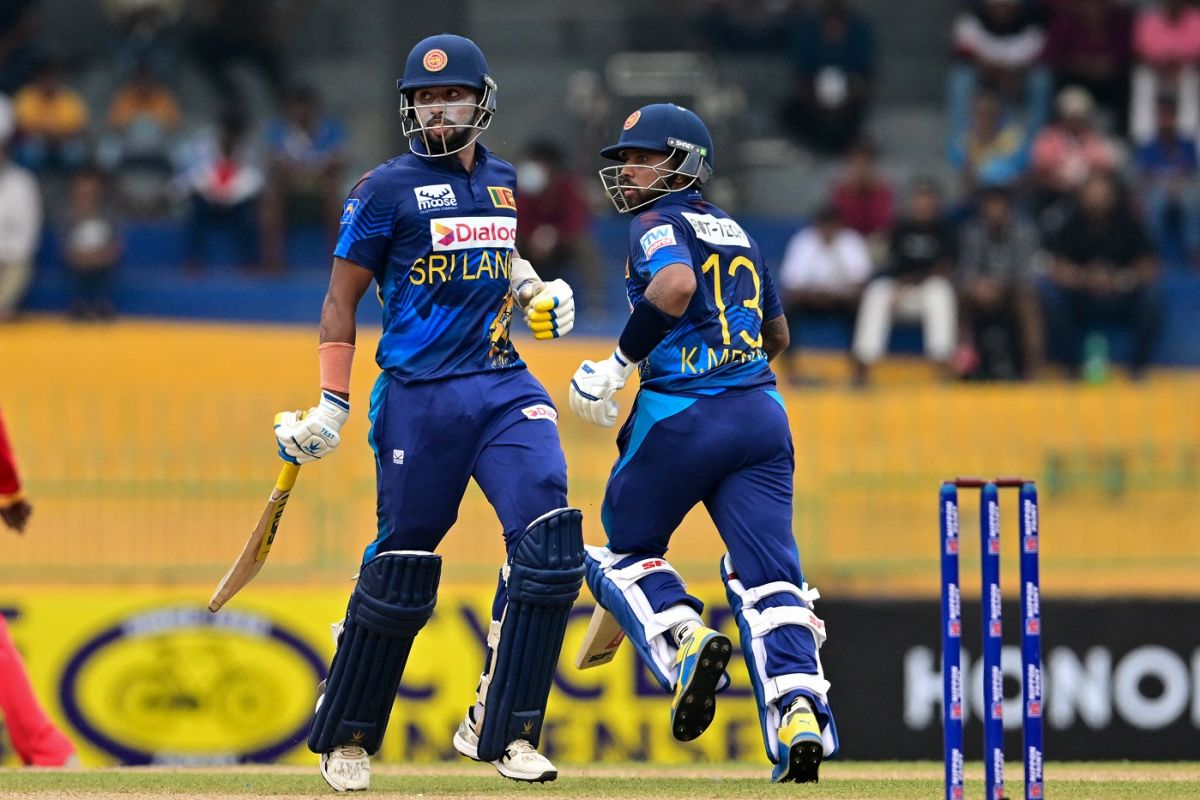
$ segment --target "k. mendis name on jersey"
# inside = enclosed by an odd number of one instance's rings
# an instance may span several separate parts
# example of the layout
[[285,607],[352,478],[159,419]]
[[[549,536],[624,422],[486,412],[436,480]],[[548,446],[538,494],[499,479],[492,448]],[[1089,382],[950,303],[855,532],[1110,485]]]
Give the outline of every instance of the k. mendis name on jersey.
[[476,216],[433,219],[429,220],[432,253],[415,260],[407,278],[414,286],[455,280],[508,279],[511,267],[511,254],[515,240],[517,221],[515,217],[493,216]]
[[745,349],[726,346],[713,349],[704,344],[692,347],[684,346],[678,348],[680,353],[680,374],[700,374],[721,366],[752,362],[766,359],[765,351],[761,348]]

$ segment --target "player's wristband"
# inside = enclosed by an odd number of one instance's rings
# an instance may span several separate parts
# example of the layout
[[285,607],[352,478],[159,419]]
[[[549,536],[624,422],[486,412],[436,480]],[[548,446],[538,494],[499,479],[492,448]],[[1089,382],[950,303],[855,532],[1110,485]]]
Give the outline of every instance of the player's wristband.
[[349,394],[351,370],[355,349],[354,345],[344,342],[326,342],[319,345],[318,352],[320,375],[320,384],[323,389]]
[[619,350],[634,362],[639,362],[646,358],[666,337],[682,318],[669,315],[647,300],[643,299],[636,304],[619,338]]

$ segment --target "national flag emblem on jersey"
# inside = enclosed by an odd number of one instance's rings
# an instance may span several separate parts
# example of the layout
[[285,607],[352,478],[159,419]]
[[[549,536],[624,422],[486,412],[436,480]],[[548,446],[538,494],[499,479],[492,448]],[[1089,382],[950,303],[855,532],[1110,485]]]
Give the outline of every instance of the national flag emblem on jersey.
[[349,224],[353,219],[357,210],[360,206],[361,200],[357,198],[353,198],[346,201],[343,209],[343,213],[341,217],[340,224]]
[[677,244],[673,227],[668,224],[654,227],[643,234],[640,240],[640,244],[646,258],[648,258],[664,247]]
[[510,188],[499,186],[489,186],[488,191],[491,199],[495,207],[513,210],[517,209],[514,193]]

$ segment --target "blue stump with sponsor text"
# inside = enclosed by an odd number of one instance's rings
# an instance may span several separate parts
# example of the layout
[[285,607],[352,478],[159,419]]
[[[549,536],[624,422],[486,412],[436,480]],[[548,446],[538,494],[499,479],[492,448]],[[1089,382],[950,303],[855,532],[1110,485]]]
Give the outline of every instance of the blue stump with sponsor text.
[[958,488],[980,488],[981,591],[983,655],[982,671],[985,787],[988,800],[1004,800],[1002,624],[1000,569],[1001,539],[999,488],[1019,488],[1020,573],[1022,618],[1021,645],[1023,759],[1026,800],[1044,798],[1040,589],[1038,561],[1039,543],[1037,492],[1034,482],[1018,478],[958,478],[942,482],[939,495],[941,570],[941,613],[945,782],[945,800],[961,800],[964,796],[963,713],[964,709],[961,660],[961,597],[959,579],[959,529]]

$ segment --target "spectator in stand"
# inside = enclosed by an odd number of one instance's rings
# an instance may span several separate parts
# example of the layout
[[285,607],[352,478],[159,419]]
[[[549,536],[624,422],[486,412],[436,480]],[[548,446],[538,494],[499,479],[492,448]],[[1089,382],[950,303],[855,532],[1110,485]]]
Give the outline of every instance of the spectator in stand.
[[1052,4],[1045,57],[1054,74],[1056,90],[1072,85],[1084,87],[1111,117],[1114,130],[1125,130],[1129,120],[1129,101],[1132,60],[1133,18],[1130,10],[1114,0],[1066,0]]
[[280,18],[275,0],[201,0],[197,14],[198,22],[190,37],[189,48],[193,58],[221,102],[246,107],[246,98],[233,73],[235,65],[246,64],[257,69],[277,102],[283,102],[288,81],[279,41],[282,34],[288,27],[286,20]]
[[[36,767],[69,767],[78,765],[78,757],[72,744],[47,716],[35,695],[20,653],[11,637],[5,618],[0,614],[0,708],[15,751],[23,764]],[[0,417],[0,523],[17,534],[23,534],[32,512],[32,507],[22,490],[15,460],[2,417]]]
[[124,79],[142,66],[148,66],[159,78],[176,73],[178,62],[177,44],[172,35],[172,29],[182,15],[185,0],[105,0],[104,7],[119,35],[115,56],[115,66],[118,77]]
[[1157,291],[1158,265],[1151,242],[1140,222],[1129,210],[1114,177],[1105,173],[1094,173],[1080,190],[1079,206],[1050,243],[1051,263],[1047,313],[1055,343],[1074,377],[1080,377],[1085,337],[1104,323],[1127,325],[1134,339],[1128,368],[1135,379],[1143,375],[1160,334],[1162,322],[1161,299]]
[[789,242],[778,274],[784,308],[790,334],[790,342],[786,354],[788,380],[797,385],[805,383],[799,364],[800,340],[804,326],[811,322],[830,321],[844,328],[848,338],[852,331],[863,287],[872,272],[872,262],[866,241],[858,232],[844,225],[836,208],[827,205],[817,213],[812,224],[795,234]]
[[1044,338],[1041,312],[1032,277],[1039,256],[1040,240],[1036,226],[1015,214],[1010,188],[992,185],[981,192],[979,216],[966,225],[962,233],[957,278],[960,314],[959,345],[956,368],[965,377],[994,380],[1033,379],[1040,373],[1044,354]]
[[108,320],[114,318],[113,279],[122,251],[120,231],[113,204],[109,200],[108,178],[99,168],[85,167],[76,172],[71,178],[69,214],[63,237],[64,261],[74,278],[74,296],[70,310],[71,317],[80,320]]
[[123,202],[136,216],[149,217],[160,216],[168,205],[164,201],[178,147],[176,140],[181,122],[181,113],[174,94],[168,86],[159,80],[147,65],[140,65],[120,88],[109,107],[106,134],[102,137],[97,150],[97,161],[103,169],[115,174]]
[[1052,233],[1065,217],[1069,203],[1080,186],[1094,173],[1111,171],[1117,166],[1120,154],[1116,143],[1094,128],[1092,119],[1093,101],[1085,89],[1072,86],[1061,90],[1056,99],[1058,121],[1041,131],[1034,140],[1032,156],[1035,207],[1039,214],[1039,224],[1044,232]]
[[954,23],[952,37],[957,64],[950,72],[948,89],[951,138],[956,140],[969,125],[973,98],[979,87],[986,87],[995,92],[1005,106],[1011,109],[1024,107],[1023,124],[1031,134],[1036,133],[1046,121],[1052,85],[1051,76],[1040,62],[1045,45],[1045,32],[1032,5],[1019,0],[981,0],[960,13]]
[[852,352],[855,362],[854,386],[866,385],[869,369],[884,355],[894,317],[922,322],[926,354],[937,364],[944,375],[949,375],[949,365],[955,347],[956,325],[956,302],[951,277],[957,257],[957,236],[942,214],[940,187],[930,179],[917,180],[911,195],[909,216],[898,223],[892,232],[888,266],[871,280],[864,290],[855,325]]
[[37,180],[29,171],[9,160],[7,146],[15,127],[14,113],[11,104],[6,97],[0,94],[0,324],[14,317],[33,275],[33,263],[39,241],[42,221],[42,199]]
[[0,5],[0,95],[12,95],[29,80],[39,59],[38,34],[38,0],[5,0]]
[[88,121],[88,109],[81,95],[64,83],[64,67],[57,58],[47,57],[38,66],[31,81],[18,92],[14,99],[18,133],[14,153],[15,159],[36,173],[55,172],[69,172],[79,167],[86,161],[88,154],[86,137]]
[[181,123],[181,113],[173,91],[157,77],[147,65],[140,65],[118,90],[109,108],[107,122],[111,136],[101,148],[111,151],[108,155],[115,167],[147,167],[168,170],[171,164],[172,138],[178,131]]
[[962,198],[974,198],[980,186],[1013,185],[1021,179],[1027,169],[1029,144],[1024,129],[1006,114],[996,95],[987,89],[976,93],[971,125],[961,138],[951,143],[948,156],[949,164],[960,174]]
[[549,141],[535,141],[528,146],[517,166],[517,189],[516,198],[518,213],[517,250],[534,264],[569,281],[579,293],[599,304],[603,294],[603,276],[592,229],[592,215],[578,177],[565,169],[565,156],[559,146]]
[[258,200],[265,183],[264,172],[249,135],[249,119],[240,107],[228,107],[221,112],[215,129],[203,131],[191,145],[187,169],[180,178],[191,202],[186,226],[187,270],[194,274],[202,269],[212,233],[223,228],[231,232],[239,263],[244,268],[254,268],[259,258],[258,226],[257,222]]
[[1136,160],[1146,221],[1160,252],[1178,253],[1193,263],[1200,263],[1200,194],[1196,182],[1198,169],[1197,146],[1193,138],[1179,134],[1177,120],[1177,99],[1170,94],[1159,97],[1157,115],[1157,136],[1137,147]]
[[861,139],[852,146],[846,155],[846,170],[833,188],[831,202],[843,224],[865,238],[870,248],[873,262],[880,262],[887,248],[887,239],[895,216],[893,188],[878,169],[876,148],[867,140]]
[[284,268],[286,231],[291,227],[304,225],[317,226],[325,232],[331,248],[337,237],[344,191],[345,153],[346,134],[341,122],[323,110],[321,99],[314,87],[302,86],[290,90],[282,117],[271,124],[266,134],[268,164],[267,183],[263,198],[263,228],[264,266],[269,272],[282,272]]
[[782,109],[784,126],[797,139],[820,152],[841,153],[858,138],[864,120],[875,68],[875,42],[871,25],[853,10],[848,0],[824,0],[817,14],[803,16],[795,27],[791,49],[796,78],[795,94]]
[[790,33],[803,11],[804,0],[710,0],[697,18],[697,28],[709,50],[741,52],[784,52],[789,45]]
[[1200,127],[1200,75],[1196,69],[1200,58],[1200,11],[1188,0],[1164,0],[1137,13],[1134,35],[1134,52],[1137,62],[1133,75],[1131,133],[1135,142],[1147,139],[1155,134],[1156,99],[1160,93],[1171,92],[1180,97],[1179,130],[1188,135],[1195,135]]

